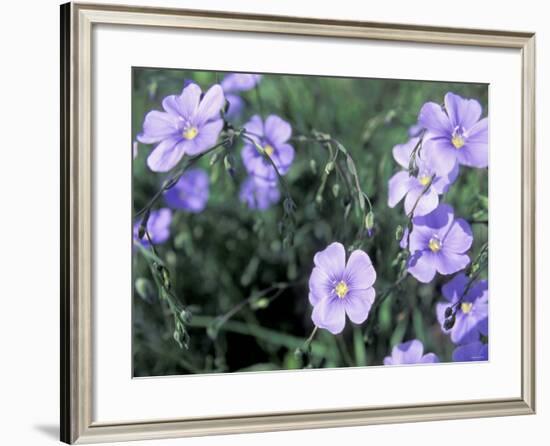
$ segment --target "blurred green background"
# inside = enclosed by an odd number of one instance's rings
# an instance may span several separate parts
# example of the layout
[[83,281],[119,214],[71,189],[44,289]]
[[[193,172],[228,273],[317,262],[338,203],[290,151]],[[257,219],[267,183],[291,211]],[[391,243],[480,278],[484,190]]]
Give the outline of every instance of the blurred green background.
[[[254,114],[277,114],[293,126],[293,137],[310,136],[314,130],[328,134],[342,143],[355,161],[361,186],[372,202],[375,219],[374,233],[370,238],[363,230],[364,218],[355,205],[347,217],[344,210],[351,199],[336,174],[329,174],[320,202],[315,201],[329,155],[322,145],[312,141],[292,140],[297,156],[286,178],[296,205],[294,243],[290,246],[283,245],[278,225],[283,216],[283,201],[265,212],[250,210],[238,201],[239,186],[246,176],[240,157],[242,142],[238,141],[229,149],[235,160],[235,175],[231,176],[220,161],[210,165],[210,156],[199,163],[210,174],[210,197],[206,210],[198,215],[175,210],[170,241],[156,247],[170,272],[175,295],[191,308],[194,316],[188,330],[190,336],[189,349],[181,349],[173,339],[173,321],[168,308],[159,298],[147,263],[137,249],[133,253],[133,358],[134,376],[291,369],[305,366],[303,358],[295,353],[313,330],[307,284],[313,265],[313,255],[334,241],[365,250],[373,261],[378,276],[375,286],[378,295],[397,279],[398,267],[394,261],[399,251],[394,230],[407,222],[402,204],[392,209],[387,206],[388,179],[400,168],[392,158],[392,146],[408,141],[408,128],[415,124],[420,107],[429,100],[441,104],[447,91],[479,100],[483,107],[483,116],[487,115],[488,88],[486,84],[476,84],[284,75],[265,75],[257,88],[241,94],[247,104],[242,115],[231,123],[238,129]],[[415,338],[424,342],[425,352],[434,352],[444,361],[450,361],[454,345],[441,331],[435,315],[435,303],[441,299],[440,288],[450,278],[439,276],[431,283],[423,286],[410,276],[379,305],[375,305],[363,326],[355,326],[348,321],[343,334],[335,336],[320,329],[312,344],[311,367],[338,367],[362,365],[380,365],[396,343]],[[140,132],[144,117],[149,110],[161,110],[162,99],[169,94],[179,94],[185,80],[192,80],[205,89],[222,80],[226,73],[142,68],[133,68],[132,139]],[[488,170],[462,168],[459,177],[448,193],[439,199],[454,206],[456,215],[471,221],[487,219]],[[138,155],[133,164],[133,208],[138,212],[156,192],[167,175],[151,172],[146,165],[146,159],[153,146],[138,144]],[[470,255],[472,259],[487,239],[487,224],[473,224],[474,243]],[[155,207],[167,207],[162,199]]]

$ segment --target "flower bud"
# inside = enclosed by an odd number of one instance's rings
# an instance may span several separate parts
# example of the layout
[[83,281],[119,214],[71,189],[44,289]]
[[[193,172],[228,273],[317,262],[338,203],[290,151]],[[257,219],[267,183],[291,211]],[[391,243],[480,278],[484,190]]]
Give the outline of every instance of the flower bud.
[[371,211],[369,211],[366,216],[365,219],[365,227],[368,231],[372,231],[372,230],[374,226],[374,213]]
[[335,183],[332,188],[332,192],[334,197],[337,198],[339,194],[340,185],[337,183]]
[[455,324],[456,318],[455,314],[452,314],[451,316],[444,321],[444,328],[445,330],[449,330],[453,328]]
[[192,313],[188,311],[184,310],[183,309],[180,313],[180,318],[184,324],[189,324],[191,321],[192,317]]
[[313,159],[311,159],[309,165],[310,165],[310,169],[311,171],[314,175],[317,174],[317,164],[315,160]]
[[402,226],[400,225],[398,225],[395,232],[395,239],[400,242],[403,236],[403,231],[404,231]]
[[445,318],[449,318],[452,315],[453,311],[452,306],[451,308],[450,306],[445,309],[445,313],[444,314]]
[[331,161],[329,161],[325,166],[325,173],[328,175],[332,171],[334,167],[334,163]]

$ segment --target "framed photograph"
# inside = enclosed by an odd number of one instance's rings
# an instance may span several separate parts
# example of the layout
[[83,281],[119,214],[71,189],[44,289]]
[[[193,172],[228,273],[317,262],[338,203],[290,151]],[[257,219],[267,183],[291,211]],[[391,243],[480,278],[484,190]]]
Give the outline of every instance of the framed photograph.
[[61,7],[61,253],[61,439],[68,444],[525,414],[535,413],[534,265],[535,223],[534,33],[444,28],[199,11],[70,3]]

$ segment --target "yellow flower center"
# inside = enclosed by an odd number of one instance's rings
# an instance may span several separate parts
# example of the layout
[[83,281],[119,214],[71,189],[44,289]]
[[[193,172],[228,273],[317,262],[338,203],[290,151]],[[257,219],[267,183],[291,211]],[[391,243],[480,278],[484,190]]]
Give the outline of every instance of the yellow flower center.
[[197,128],[193,126],[194,127],[189,127],[184,130],[183,133],[183,137],[188,140],[192,140],[197,136],[199,132]]
[[274,149],[271,145],[267,144],[264,147],[264,152],[268,155],[270,158],[274,151]]
[[422,186],[427,186],[431,181],[431,177],[427,175],[423,175],[419,177],[419,181]]
[[452,137],[451,141],[453,145],[457,150],[463,147],[465,143],[464,139],[461,135],[457,134],[453,136]]
[[464,314],[468,314],[472,309],[473,305],[471,302],[463,302],[461,305],[461,309]]
[[343,281],[340,281],[336,286],[334,290],[335,290],[335,292],[340,299],[344,298],[348,292],[348,288],[347,284]]
[[436,238],[431,238],[429,241],[429,247],[433,253],[438,252],[441,248],[441,242]]

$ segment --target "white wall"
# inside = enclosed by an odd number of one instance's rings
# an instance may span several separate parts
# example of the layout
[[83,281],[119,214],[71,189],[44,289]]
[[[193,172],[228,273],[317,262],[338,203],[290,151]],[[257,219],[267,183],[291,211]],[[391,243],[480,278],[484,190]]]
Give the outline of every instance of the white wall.
[[[0,441],[4,446],[56,444],[58,419],[58,305],[58,229],[59,221],[58,187],[59,183],[58,152],[59,101],[58,2],[53,0],[29,0],[3,3],[0,21],[0,114],[0,132],[2,144],[0,163],[0,227],[2,254],[0,297],[2,304],[0,308],[0,409],[2,413]],[[550,330],[543,325],[548,322],[542,315],[547,312],[546,298],[550,293],[550,287],[542,279],[547,267],[548,254],[543,259],[543,247],[548,247],[548,236],[544,229],[550,222],[550,201],[543,196],[544,190],[550,190],[550,176],[543,170],[550,167],[547,147],[550,142],[550,101],[548,80],[550,76],[550,16],[545,10],[546,2],[534,0],[489,2],[474,0],[451,2],[431,0],[366,1],[348,0],[329,1],[265,0],[260,2],[251,0],[151,1],[128,0],[136,4],[223,10],[435,25],[535,31],[537,35],[538,215],[538,384],[538,412],[536,416],[290,432],[137,443],[147,445],[238,445],[327,444],[347,442],[355,444],[399,444],[446,445],[480,444],[484,441],[505,446],[523,443],[537,445],[548,444],[543,437],[550,432],[549,384],[541,379],[550,373],[550,355],[543,345],[550,342]],[[466,382],[452,384],[468,386]]]

